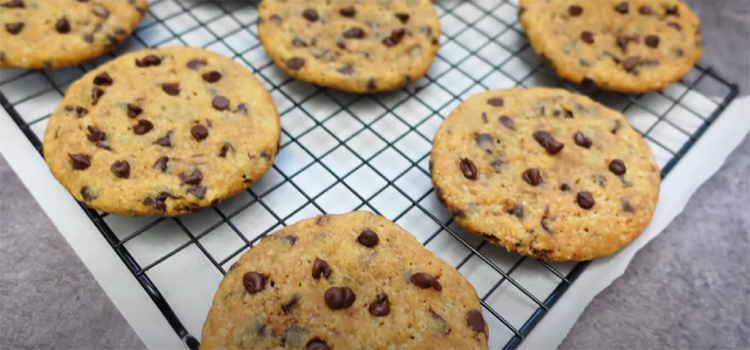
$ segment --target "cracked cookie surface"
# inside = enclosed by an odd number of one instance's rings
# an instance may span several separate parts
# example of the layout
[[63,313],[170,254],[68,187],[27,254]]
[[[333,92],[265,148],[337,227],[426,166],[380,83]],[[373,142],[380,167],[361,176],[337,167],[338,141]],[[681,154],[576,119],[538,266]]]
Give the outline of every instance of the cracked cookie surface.
[[133,32],[146,12],[147,0],[0,0],[0,67],[28,68],[33,69],[65,67],[78,64],[98,56],[113,49]]
[[387,219],[369,212],[359,211],[341,215],[325,215],[300,221],[265,237],[247,252],[230,268],[218,289],[202,332],[201,349],[389,349],[488,349],[488,327],[482,316],[482,308],[474,288],[456,269],[426,249],[409,233]]
[[244,190],[261,177],[272,164],[278,149],[280,130],[279,114],[269,92],[248,69],[228,58],[204,49],[184,47],[145,50],[124,55],[91,71],[71,85],[61,103],[51,115],[44,137],[44,156],[53,174],[76,199],[95,209],[125,215],[176,215],[204,207]]
[[434,139],[431,157],[431,175],[437,198],[447,206],[461,226],[495,244],[522,254],[555,261],[586,260],[612,254],[630,242],[643,231],[651,219],[659,194],[660,172],[648,145],[619,112],[611,110],[583,96],[562,89],[532,88],[488,91],[471,97],[454,110],[441,126]]
[[258,26],[259,36],[268,54],[277,66],[293,77],[319,85],[357,93],[366,93],[393,90],[423,76],[429,68],[439,48],[440,26],[434,6],[430,0],[352,0],[330,1],[304,0],[265,0],[260,4]]
[[677,0],[547,0],[521,0],[519,4],[519,18],[535,51],[553,66],[558,75],[575,83],[592,84],[604,89],[632,93],[663,89],[687,74],[702,55],[700,21],[687,5]]

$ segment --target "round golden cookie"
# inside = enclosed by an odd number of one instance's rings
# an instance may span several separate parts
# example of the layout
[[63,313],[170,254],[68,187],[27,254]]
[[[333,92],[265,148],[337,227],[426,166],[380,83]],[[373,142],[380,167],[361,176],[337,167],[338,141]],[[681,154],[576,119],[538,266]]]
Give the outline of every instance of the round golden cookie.
[[489,91],[474,96],[462,103],[445,121],[436,134],[431,155],[431,173],[436,195],[447,206],[461,226],[495,244],[523,254],[554,261],[586,260],[613,254],[643,232],[651,218],[659,195],[660,171],[648,146],[641,136],[629,126],[622,115],[583,96],[561,89],[533,88]]
[[113,49],[133,32],[146,12],[147,0],[0,0],[0,67],[9,67],[34,69],[67,67],[89,60]]
[[349,0],[332,1],[304,0],[287,1],[283,0],[265,0],[260,4],[258,26],[259,36],[268,54],[278,66],[293,77],[319,85],[357,93],[363,93],[393,90],[421,77],[427,72],[439,48],[440,26],[436,12],[430,0],[357,1]]
[[176,215],[210,205],[244,190],[261,177],[272,164],[277,151],[280,134],[279,114],[269,93],[248,69],[228,58],[204,49],[184,47],[145,50],[124,55],[89,72],[69,87],[63,100],[51,116],[44,136],[44,156],[53,174],[75,198],[89,206],[107,212],[128,215]]
[[677,0],[654,1],[650,0],[521,0],[519,6],[520,20],[535,51],[553,66],[559,76],[576,83],[593,84],[604,89],[633,93],[663,89],[688,73],[702,55],[700,25],[699,18],[683,3]]
[[482,316],[480,302],[472,285],[453,267],[426,249],[409,233],[387,219],[369,212],[358,211],[342,215],[328,215],[304,220],[268,236],[242,256],[229,270],[219,287],[202,331],[201,349],[306,349],[310,350],[341,349],[488,349],[488,327]]

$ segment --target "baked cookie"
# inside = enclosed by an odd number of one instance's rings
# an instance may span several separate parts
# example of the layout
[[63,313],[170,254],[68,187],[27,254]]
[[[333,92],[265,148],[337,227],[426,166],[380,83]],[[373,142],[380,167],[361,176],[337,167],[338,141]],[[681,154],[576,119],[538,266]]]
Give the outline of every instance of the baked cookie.
[[520,20],[535,51],[553,66],[559,76],[576,83],[594,84],[604,89],[633,93],[663,89],[686,74],[702,56],[699,19],[688,6],[677,0],[654,1],[650,0],[521,0],[519,6]]
[[268,236],[246,253],[229,270],[219,287],[203,328],[201,349],[304,349],[313,350],[336,349],[488,349],[488,328],[482,316],[480,302],[472,285],[454,268],[423,247],[412,235],[387,219],[369,212],[358,211],[342,215],[326,215],[304,220]]
[[63,67],[75,65],[98,56],[113,49],[133,32],[146,12],[147,0],[103,0],[0,0],[0,67],[9,67],[34,69]]
[[277,152],[280,133],[279,114],[269,93],[248,69],[230,59],[207,50],[187,47],[156,48],[124,55],[88,73],[70,86],[63,100],[51,116],[44,137],[44,155],[52,173],[78,200],[93,208],[123,215],[176,215],[210,205],[245,189],[261,177],[271,165]]
[[461,226],[495,244],[523,254],[554,261],[587,260],[615,253],[640,234],[650,222],[658,197],[660,182],[660,171],[648,146],[640,135],[630,127],[622,115],[599,104],[582,95],[574,94],[562,89],[533,88],[489,91],[474,96],[462,103],[443,123],[435,136],[431,158],[431,175],[438,199],[446,205]]
[[309,0],[303,1],[265,0],[260,4],[258,26],[259,36],[268,54],[278,66],[293,77],[319,85],[357,93],[366,93],[393,90],[421,77],[427,72],[439,48],[440,26],[436,12],[430,0],[355,1],[351,0],[329,1]]

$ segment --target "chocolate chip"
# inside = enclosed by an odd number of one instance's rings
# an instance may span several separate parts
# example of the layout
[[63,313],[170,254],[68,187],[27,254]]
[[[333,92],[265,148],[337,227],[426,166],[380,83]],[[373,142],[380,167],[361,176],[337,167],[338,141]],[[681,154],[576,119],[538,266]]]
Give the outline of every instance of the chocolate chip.
[[293,309],[297,304],[300,298],[298,294],[294,294],[288,302],[282,305],[282,310],[284,314],[288,314],[292,312]]
[[271,153],[267,151],[262,151],[260,155],[261,158],[264,158],[270,160],[271,158]]
[[309,8],[308,8],[302,14],[304,18],[311,22],[315,22],[319,20],[319,16],[317,11],[315,9]]
[[573,113],[573,112],[567,109],[563,109],[564,115],[564,116],[566,119],[570,119],[574,118]]
[[89,132],[89,135],[87,135],[88,140],[92,142],[96,142],[105,140],[107,135],[100,129],[94,126],[90,125],[87,128]]
[[673,22],[671,22],[667,24],[667,25],[672,28],[679,31],[681,30],[681,25],[677,23]]
[[356,15],[356,11],[354,7],[352,6],[348,6],[350,7],[345,7],[340,9],[339,12],[342,16],[347,17],[353,17]]
[[161,59],[158,57],[154,55],[148,55],[142,59],[136,59],[135,63],[138,67],[142,67],[157,66],[161,63]]
[[495,159],[497,160],[493,160],[490,164],[496,172],[500,172],[502,165],[504,165],[504,161],[501,159]]
[[635,211],[635,209],[628,199],[624,198],[622,198],[621,201],[622,209],[623,211],[631,213]]
[[622,64],[623,68],[628,72],[632,72],[636,69],[640,62],[640,57],[638,56],[632,56],[625,59]]
[[88,113],[88,111],[84,108],[80,106],[76,106],[75,109],[75,110],[77,114],[77,118],[81,118],[87,115]]
[[377,233],[372,230],[368,229],[367,229],[365,230],[364,230],[359,234],[357,238],[358,242],[364,246],[369,247],[373,247],[378,244],[379,240]]
[[515,127],[514,122],[510,117],[506,116],[500,116],[498,120],[502,125],[508,129],[513,130],[515,130]]
[[406,31],[404,28],[399,28],[401,29],[396,29],[392,31],[390,36],[383,39],[382,43],[386,46],[390,47],[399,44],[402,40],[405,35]]
[[227,141],[225,141],[220,151],[219,156],[223,158],[225,158],[229,150],[233,151],[234,149],[234,148],[231,143],[230,143]]
[[425,273],[413,273],[410,279],[412,283],[419,287],[423,289],[432,288],[438,291],[442,291],[442,287],[435,277],[429,274]]
[[215,109],[219,111],[223,111],[229,108],[229,102],[227,98],[223,96],[215,96],[212,101],[212,105]]
[[152,130],[154,126],[150,121],[144,119],[140,119],[137,124],[133,127],[133,132],[137,135],[142,135]]
[[306,346],[306,350],[331,350],[331,348],[323,341],[317,338],[316,338],[308,342]]
[[455,217],[463,219],[467,218],[466,217],[466,213],[461,209],[456,209],[452,211],[452,215]]
[[128,179],[130,176],[130,167],[128,162],[126,161],[120,161],[118,160],[113,163],[110,168],[114,175],[120,178]]
[[238,105],[236,111],[235,109],[235,113],[241,113],[245,115],[249,114],[248,113],[247,105],[243,103]]
[[492,98],[487,100],[487,103],[492,106],[499,107],[504,105],[504,102],[502,98]]
[[431,36],[432,34],[432,28],[428,26],[424,26],[426,27],[421,27],[419,31],[427,36]]
[[354,71],[354,69],[352,65],[347,63],[348,64],[346,64],[338,69],[336,70],[340,73],[344,75],[352,75]]
[[593,197],[590,193],[585,191],[582,191],[577,194],[577,202],[580,207],[584,209],[590,209],[594,206],[595,202]]
[[1,4],[0,3],[0,7],[15,8],[25,8],[25,2],[24,4],[23,0],[11,0],[11,1]]
[[203,179],[202,173],[200,170],[196,168],[191,174],[187,174],[183,173],[178,174],[178,178],[180,179],[183,184],[197,185],[200,184]]
[[460,162],[460,168],[465,178],[472,180],[476,180],[478,176],[478,172],[476,167],[474,163],[469,159],[467,158],[463,158]]
[[516,216],[519,219],[523,219],[524,217],[524,206],[522,205],[518,205],[514,207],[507,211],[508,214]]
[[350,307],[354,302],[356,300],[356,296],[351,288],[347,287],[331,287],[325,292],[324,297],[326,303],[332,310],[336,310]]
[[128,117],[133,118],[135,118],[142,113],[143,109],[138,106],[133,104],[128,103],[127,106],[127,113]]
[[327,278],[329,277],[331,273],[331,269],[327,261],[319,259],[316,258],[313,265],[312,273],[312,277],[315,279],[319,279],[321,275],[322,275]]
[[306,47],[308,46],[306,42],[303,40],[297,37],[296,37],[292,39],[292,46],[295,47]]
[[570,190],[570,186],[566,183],[564,183],[560,186],[560,190],[566,192]]
[[93,81],[94,85],[105,86],[109,86],[113,84],[113,80],[110,75],[106,72],[103,72],[97,75],[96,75]]
[[98,17],[103,18],[107,18],[110,16],[110,12],[107,8],[102,5],[98,4],[95,4],[93,9],[93,13]]
[[622,175],[626,173],[626,167],[623,161],[619,159],[614,159],[609,163],[608,167],[611,172],[617,175]]
[[90,44],[94,42],[94,36],[91,34],[85,34],[84,37],[84,41],[85,41]]
[[7,23],[5,26],[7,31],[11,34],[17,34],[24,28],[25,24],[22,22],[16,22],[14,23]]
[[96,105],[101,97],[105,94],[105,91],[97,87],[94,87],[92,90],[92,105]]
[[546,131],[538,130],[533,135],[534,138],[540,145],[546,149],[549,154],[556,154],[560,152],[564,148],[564,144],[561,143],[555,140],[553,136]]
[[67,18],[63,16],[57,21],[55,27],[58,33],[65,34],[70,32],[70,23]]
[[659,36],[655,35],[647,35],[644,39],[644,43],[649,47],[654,48],[658,47],[660,40]]
[[338,47],[343,50],[344,49],[346,49],[346,44],[344,40],[342,39],[340,39],[336,41],[337,48]]
[[368,308],[369,313],[374,316],[379,317],[387,316],[390,312],[390,304],[388,296],[384,293],[377,294],[376,300],[371,303]]
[[188,61],[187,66],[190,70],[191,69],[195,70],[205,66],[207,66],[207,62],[204,60],[197,59],[193,59],[193,60]]
[[255,294],[265,289],[266,282],[266,278],[263,274],[256,272],[249,272],[243,275],[243,284],[246,290],[250,294]]
[[665,7],[665,14],[668,15],[679,16],[678,11],[678,6],[676,5],[672,5],[674,6]]
[[611,130],[612,135],[613,134],[616,134],[619,129],[621,128],[621,124],[620,120],[615,120],[614,122],[614,126]]
[[541,182],[541,178],[539,170],[536,168],[529,168],[523,172],[523,179],[529,184],[533,186],[538,186]]
[[485,328],[485,322],[481,312],[477,310],[470,310],[467,315],[467,321],[469,326],[476,332],[484,332]]
[[208,137],[209,133],[208,129],[203,125],[201,124],[195,124],[191,129],[191,133],[194,138],[198,141],[201,141]]
[[576,144],[577,145],[581,147],[589,149],[592,144],[592,143],[591,139],[586,136],[581,132],[577,132],[574,136],[574,140]]
[[273,14],[268,18],[272,21],[278,25],[282,23],[283,21],[283,19],[279,16],[277,14]]
[[364,30],[358,27],[352,27],[352,28],[345,30],[342,34],[344,38],[354,38],[358,39],[362,38],[366,35],[365,34]]
[[300,57],[295,56],[289,59],[286,64],[287,68],[294,71],[299,70],[305,65],[305,59]]
[[576,5],[572,5],[568,7],[568,12],[570,16],[578,16],[582,14],[583,10],[584,9],[580,6]]
[[627,14],[629,11],[629,7],[627,2],[623,2],[619,4],[614,8],[615,10],[616,11],[621,14]]
[[96,198],[92,195],[88,186],[83,186],[80,191],[80,193],[84,201],[90,201]]
[[481,147],[486,147],[491,146],[493,142],[493,138],[489,134],[485,133],[480,133],[475,139],[476,143]]
[[192,195],[200,199],[204,199],[207,188],[204,186],[195,186],[187,189],[187,193]]
[[72,165],[73,169],[78,170],[84,170],[91,166],[91,158],[89,155],[83,154],[69,154],[69,156],[72,161]]
[[652,13],[652,9],[651,6],[647,5],[644,5],[639,8],[639,13],[643,15],[649,15]]
[[547,232],[551,232],[551,230],[549,226],[549,220],[546,218],[542,218],[540,223],[541,223],[542,228]]
[[162,85],[162,90],[167,94],[171,96],[175,96],[179,95],[180,91],[179,83],[165,83],[163,84]]
[[675,56],[678,57],[678,58],[683,56],[684,55],[684,51],[683,50],[679,48],[675,48],[674,51]]
[[163,157],[158,158],[153,166],[162,171],[163,173],[167,171],[168,167],[168,165],[169,157],[165,156],[161,156]]
[[605,51],[604,54],[605,55],[610,57],[615,64],[617,64],[621,63],[621,61],[618,57],[607,51]]
[[518,16],[520,16],[524,14],[527,10],[527,8],[522,6],[520,7],[519,7],[517,12]]
[[405,13],[396,13],[395,15],[401,22],[402,23],[407,23],[410,17],[410,15]]
[[222,78],[222,76],[219,72],[215,71],[211,71],[203,74],[202,75],[203,80],[209,83],[214,83],[218,81]]
[[367,86],[368,90],[373,91],[377,89],[376,81],[374,78],[370,78],[367,83]]
[[594,37],[592,33],[588,31],[583,31],[580,36],[580,39],[584,42],[590,44],[594,43]]

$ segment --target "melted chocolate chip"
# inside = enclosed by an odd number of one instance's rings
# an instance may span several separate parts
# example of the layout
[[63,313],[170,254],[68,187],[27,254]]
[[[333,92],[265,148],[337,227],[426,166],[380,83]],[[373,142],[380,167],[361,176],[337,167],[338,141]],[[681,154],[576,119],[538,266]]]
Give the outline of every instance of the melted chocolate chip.
[[135,118],[142,113],[143,109],[138,106],[133,104],[128,103],[127,106],[127,113],[128,117],[133,118]]
[[265,289],[266,282],[266,278],[263,274],[256,272],[249,272],[243,275],[243,284],[247,292],[252,295],[262,291]]
[[493,140],[492,136],[486,133],[480,133],[475,139],[476,143],[481,147],[487,147],[492,145],[493,141]]
[[84,41],[91,44],[94,42],[94,36],[91,34],[85,34],[84,37]]
[[514,122],[510,117],[506,116],[500,116],[498,120],[502,125],[508,129],[513,130],[515,130],[515,127]]
[[590,44],[594,43],[594,38],[593,34],[589,31],[583,31],[580,36],[580,39],[584,42]]
[[647,5],[642,5],[639,9],[639,13],[643,15],[649,15],[652,13],[652,9],[651,6]]
[[198,141],[201,141],[207,138],[209,134],[208,130],[204,125],[200,124],[195,124],[191,129],[191,133],[194,138]]
[[593,197],[590,193],[585,191],[582,191],[577,194],[577,202],[580,207],[584,209],[590,209],[594,206],[595,202],[594,198]]
[[359,234],[357,238],[358,242],[364,246],[369,247],[373,247],[378,244],[379,240],[377,233],[372,230],[368,229],[367,229],[365,230],[364,230]]
[[192,69],[194,70],[207,66],[207,62],[204,60],[196,59],[195,59],[188,61],[189,62],[185,65],[190,69]]
[[659,36],[655,35],[647,35],[644,39],[644,43],[649,47],[654,48],[658,47],[660,40]]
[[187,193],[192,195],[200,199],[204,199],[207,188],[204,186],[195,186],[187,189]]
[[161,60],[158,56],[152,55],[148,55],[142,59],[136,59],[135,64],[136,62],[136,66],[141,67],[157,66],[161,64]]
[[7,23],[5,26],[7,31],[11,34],[17,34],[24,28],[25,24],[26,23],[20,22],[17,22],[13,23]]
[[671,23],[666,24],[670,27],[678,31],[680,31],[682,29],[680,24],[673,22],[669,22]]
[[356,15],[356,11],[354,7],[352,6],[348,6],[350,7],[345,7],[340,9],[339,12],[342,16],[347,17],[353,17]]
[[487,103],[492,106],[499,107],[504,105],[504,102],[502,98],[492,98],[487,100]]
[[223,111],[229,108],[229,101],[226,97],[222,96],[215,96],[212,101],[212,105],[215,109],[219,111]]
[[551,232],[551,230],[549,226],[549,220],[546,218],[542,218],[540,222],[541,225],[543,229],[547,232]]
[[296,37],[292,39],[292,46],[295,47],[306,47],[308,46],[306,42],[303,40],[297,37]]
[[72,162],[72,166],[74,170],[84,170],[90,167],[91,163],[91,158],[89,155],[83,154],[69,154],[69,156]]
[[336,41],[337,48],[338,47],[343,50],[344,49],[346,49],[346,44],[344,40],[342,39],[340,39]]
[[564,144],[561,143],[555,140],[553,136],[546,131],[538,130],[533,135],[534,139],[543,147],[547,150],[548,153],[553,155],[558,153],[564,148]]
[[574,140],[576,144],[577,145],[584,148],[589,148],[593,144],[592,143],[591,139],[586,136],[581,132],[577,132],[574,136]]
[[620,120],[615,120],[614,122],[614,126],[611,130],[612,135],[613,134],[616,134],[619,129],[621,128],[621,124]]
[[387,316],[390,312],[390,304],[388,296],[384,293],[380,293],[376,298],[376,300],[371,303],[368,308],[369,313],[374,316],[379,317]]
[[70,23],[67,18],[63,16],[57,21],[55,27],[57,32],[61,34],[65,34],[70,32],[71,28],[70,27]]
[[364,38],[365,34],[364,30],[358,27],[352,27],[352,28],[345,30],[342,34],[344,38],[354,38],[359,39]]
[[467,322],[470,327],[476,332],[484,332],[485,328],[485,322],[481,312],[477,310],[470,310],[467,315]]
[[564,192],[566,192],[570,190],[570,186],[566,183],[564,183],[560,186],[560,190]]
[[505,164],[503,160],[501,159],[494,159],[490,164],[496,172],[498,172],[500,171],[502,166]]
[[400,23],[404,23],[404,24],[408,22],[410,18],[410,15],[406,13],[396,13],[395,16],[402,22]]
[[234,151],[234,148],[230,142],[226,141],[223,144],[219,154],[220,157],[225,158],[228,152],[230,151]]
[[107,134],[100,129],[94,126],[90,125],[87,128],[89,132],[89,135],[87,135],[87,139],[92,142],[104,141],[106,138]]
[[173,134],[173,130],[169,130],[166,135],[157,139],[156,144],[157,144],[164,147],[170,147],[172,146],[171,141],[171,135]]
[[621,204],[622,210],[629,213],[633,213],[635,210],[635,209],[629,200],[625,198],[622,198],[621,200]]
[[179,83],[165,83],[163,84],[162,85],[162,90],[167,94],[171,96],[176,96],[180,94],[180,90]]
[[128,179],[130,176],[130,167],[128,162],[126,161],[119,161],[119,160],[114,162],[111,166],[111,170],[114,174],[116,176],[119,178]]
[[614,159],[609,163],[608,167],[610,171],[616,175],[622,175],[626,173],[626,167],[623,161],[619,159]]
[[191,174],[187,174],[183,173],[178,174],[178,178],[182,181],[183,184],[197,185],[200,184],[203,179],[202,173],[199,169],[195,168]]
[[337,69],[338,72],[344,75],[351,75],[354,73],[354,69],[352,65],[348,63],[341,67],[342,68]]
[[287,61],[286,65],[288,69],[296,71],[296,70],[300,70],[305,64],[305,59],[300,57],[292,57]]
[[98,4],[95,4],[93,9],[93,13],[98,17],[103,18],[107,18],[110,16],[110,12],[107,8],[102,5]]
[[84,108],[80,106],[76,106],[75,109],[77,116],[77,118],[81,118],[87,115],[88,113],[88,111]]
[[351,288],[347,287],[331,287],[325,292],[324,297],[326,303],[330,309],[335,310],[346,308],[350,307],[354,302],[356,300],[356,296]]
[[319,20],[319,16],[318,12],[314,9],[310,8],[308,8],[302,14],[304,18],[311,22],[315,22]]
[[162,156],[155,161],[154,167],[158,169],[163,173],[167,171],[168,167],[168,165],[169,157],[165,156]]
[[578,16],[582,14],[583,10],[584,9],[580,6],[576,5],[572,5],[568,7],[568,12],[570,16]]
[[461,209],[455,209],[451,212],[453,216],[458,218],[465,219],[466,217],[466,213]]
[[133,132],[137,135],[142,135],[152,130],[154,126],[150,121],[144,119],[140,119],[137,124],[133,127]]
[[212,71],[202,74],[202,76],[203,80],[209,83],[214,83],[220,80],[222,77],[221,73],[217,71]]
[[84,201],[91,201],[96,198],[92,195],[88,186],[83,186],[80,191],[80,193]]
[[374,78],[370,78],[367,83],[367,86],[368,90],[372,91],[377,89],[377,87],[376,82]]
[[508,214],[516,216],[519,219],[523,219],[524,217],[524,206],[522,205],[518,205],[514,207],[507,211]]
[[327,278],[329,277],[331,273],[331,269],[327,261],[319,259],[316,258],[313,264],[312,275],[313,279],[320,279],[321,274],[322,275]]
[[94,87],[92,90],[92,105],[96,105],[101,97],[105,94],[105,93],[106,92],[98,87]]
[[476,180],[478,176],[478,172],[476,167],[475,165],[471,160],[467,158],[463,158],[460,162],[460,168],[465,178],[472,180]]
[[429,274],[425,273],[415,273],[411,275],[411,282],[420,288],[425,289],[432,288],[438,291],[442,291],[442,287],[435,277]]
[[94,85],[105,86],[110,86],[113,84],[113,80],[110,75],[106,72],[99,73],[101,74],[96,75],[93,81]]
[[640,57],[638,56],[632,56],[625,59],[622,64],[623,68],[628,72],[633,72],[638,66],[640,62]]
[[539,170],[536,168],[530,168],[526,170],[525,170],[523,174],[523,179],[529,184],[533,186],[538,186],[541,182],[541,176]]
[[294,294],[288,302],[282,305],[282,310],[284,314],[288,314],[292,312],[293,309],[297,304],[300,298],[298,294]]
[[617,12],[621,14],[627,14],[629,11],[629,7],[627,2],[623,2],[619,4],[613,9]]
[[665,14],[669,16],[670,15],[677,16],[679,17],[678,11],[678,7],[677,5],[673,5],[671,6],[665,7]]
[[23,0],[11,0],[11,1],[4,3],[0,4],[0,7],[13,8],[25,8],[25,2],[24,4]]
[[283,19],[279,16],[277,14],[273,14],[268,18],[272,21],[278,25],[282,23],[283,21]]
[[323,341],[317,338],[316,338],[308,342],[306,346],[306,350],[331,350],[331,348]]

